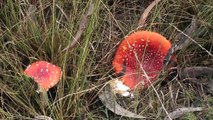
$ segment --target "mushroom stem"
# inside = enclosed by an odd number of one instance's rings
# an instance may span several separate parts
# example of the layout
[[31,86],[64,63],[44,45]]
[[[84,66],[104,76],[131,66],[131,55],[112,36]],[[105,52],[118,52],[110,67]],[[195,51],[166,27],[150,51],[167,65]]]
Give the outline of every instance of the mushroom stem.
[[43,89],[40,87],[39,88],[39,93],[42,106],[43,107],[45,107],[49,105],[49,100],[48,96],[47,91]]

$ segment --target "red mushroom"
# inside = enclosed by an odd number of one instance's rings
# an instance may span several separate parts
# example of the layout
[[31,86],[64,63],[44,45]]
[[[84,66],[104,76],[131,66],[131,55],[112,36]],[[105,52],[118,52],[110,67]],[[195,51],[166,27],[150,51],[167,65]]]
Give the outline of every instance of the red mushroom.
[[[121,73],[123,73],[123,77],[122,75],[120,79],[122,81],[125,86],[129,87],[130,90],[134,90],[138,85],[143,87],[144,88],[148,87],[150,84],[149,80],[152,82],[157,80],[157,77],[163,67],[163,61],[168,51],[171,47],[171,44],[166,38],[159,34],[154,32],[146,31],[139,31],[131,34],[122,41],[118,47],[112,64],[117,75]],[[147,76],[145,76],[144,70],[145,71]],[[148,81],[147,77],[148,75],[149,79]]]
[[26,70],[23,72],[27,75],[35,80],[36,83],[37,81],[39,88],[39,92],[42,92],[44,96],[43,97],[44,101],[48,101],[48,97],[47,97],[46,93],[49,89],[50,88],[57,84],[59,82],[61,74],[61,69],[59,67],[52,64],[48,62],[44,61],[38,61],[36,62],[35,62],[28,66]]
[[61,73],[61,72],[60,68],[52,64],[45,61],[39,61],[35,62],[27,67],[27,69],[23,72],[27,75],[31,77],[36,81],[34,82],[37,82],[40,87],[45,90],[48,91],[48,89],[52,87],[58,83],[60,79]]

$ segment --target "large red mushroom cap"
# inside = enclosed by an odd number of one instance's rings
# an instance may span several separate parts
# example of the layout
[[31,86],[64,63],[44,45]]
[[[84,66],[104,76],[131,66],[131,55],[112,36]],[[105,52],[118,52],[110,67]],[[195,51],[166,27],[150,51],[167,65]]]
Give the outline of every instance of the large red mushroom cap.
[[58,83],[60,79],[61,73],[61,69],[57,66],[45,61],[38,61],[36,62],[35,62],[28,66],[27,69],[23,72],[27,75],[35,80],[35,82],[37,82],[41,89],[42,88],[44,90],[48,91],[48,89],[52,87]]
[[[139,31],[137,32],[132,33],[122,41],[118,47],[114,57],[113,62],[114,71],[118,74],[124,72],[124,74],[120,79],[123,83],[124,85],[128,86],[131,90],[135,89],[137,85],[142,84],[143,88],[147,88],[150,84],[149,80],[152,82],[156,80],[158,75],[162,69],[163,67],[163,61],[168,51],[171,47],[171,44],[166,38],[159,34],[154,32],[146,31]],[[147,75],[146,77],[143,71],[143,69],[146,73]],[[148,75],[149,79],[148,81],[147,77]]]

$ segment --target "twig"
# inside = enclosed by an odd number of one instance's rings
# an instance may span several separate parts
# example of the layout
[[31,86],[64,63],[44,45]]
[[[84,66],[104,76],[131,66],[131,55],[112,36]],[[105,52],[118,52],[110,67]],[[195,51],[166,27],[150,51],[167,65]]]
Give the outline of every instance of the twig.
[[[213,68],[200,66],[196,66],[198,67],[187,67],[183,69],[179,70],[178,69],[178,74],[181,80],[186,79],[184,80],[189,80],[193,82],[196,82],[197,83],[206,85],[208,88],[207,90],[212,93],[213,89],[213,83],[212,79],[213,75]],[[205,77],[203,76],[207,76],[205,78],[207,79],[201,79],[196,77]]]
[[156,6],[157,3],[161,1],[162,0],[154,0],[144,11],[140,18],[139,23],[138,21],[138,26],[140,26],[144,25],[149,14],[153,7]]
[[41,115],[37,116],[34,117],[36,118],[32,120],[54,120],[52,118],[47,116]]
[[66,47],[61,51],[63,52],[69,49],[74,48],[79,42],[80,44],[80,37],[82,36],[83,32],[85,29],[87,25],[88,21],[87,17],[88,18],[90,16],[91,16],[93,10],[93,6],[94,6],[92,2],[90,2],[90,4],[86,14],[84,15],[83,16],[79,24],[79,27],[77,32],[75,36],[74,37],[73,41]]
[[[174,111],[170,113],[169,112],[169,117],[170,115],[171,119],[175,119],[180,117],[184,114],[188,112],[200,111],[204,110],[200,107],[186,107],[188,108],[184,107],[183,108],[179,108]],[[169,118],[167,117],[165,117],[164,120],[169,120]]]

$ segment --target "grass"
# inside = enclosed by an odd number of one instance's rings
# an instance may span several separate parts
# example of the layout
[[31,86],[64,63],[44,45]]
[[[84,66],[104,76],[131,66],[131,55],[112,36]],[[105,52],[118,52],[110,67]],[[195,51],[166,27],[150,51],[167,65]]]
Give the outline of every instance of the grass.
[[[71,1],[67,0],[63,1],[41,1],[19,1],[9,0],[0,2],[0,88],[1,92],[0,97],[1,102],[0,106],[0,119],[31,119],[37,115],[47,115],[54,119],[59,120],[64,119],[68,120],[73,119],[123,119],[106,109],[96,96],[104,82],[109,81],[114,74],[111,63],[116,46],[125,35],[138,28],[137,23],[143,10],[148,6],[149,2],[143,2],[139,0],[127,1],[118,0],[114,1],[100,0],[102,1],[93,1],[94,6],[92,14],[88,19],[87,27],[84,31],[79,43],[74,49],[63,51],[65,47],[72,42],[73,38],[78,30],[79,23],[82,17],[86,12],[90,1],[85,1],[81,0]],[[178,53],[178,66],[182,68],[189,66],[204,66],[213,67],[213,57],[200,47],[201,46],[211,53],[213,46],[213,17],[212,13],[213,9],[213,4],[212,0],[182,0],[178,1],[170,0],[162,0],[152,11],[145,26],[139,29],[146,29],[158,32],[167,37],[172,42],[176,41],[176,36],[179,32],[176,28],[182,31],[190,24],[192,16],[196,16],[198,20],[198,27],[192,37],[197,41],[200,46],[194,43]],[[200,106],[207,109],[199,113],[190,113],[184,116],[183,119],[190,119],[190,117],[197,119],[200,117],[204,119],[210,119],[213,113],[212,108],[212,93],[206,85],[196,83],[189,80],[180,80],[174,77],[170,81],[164,73],[155,86],[166,109],[170,112],[178,107]],[[43,109],[40,103],[39,95],[36,92],[37,86],[33,80],[25,76],[23,72],[27,65],[37,60],[46,60],[61,67],[63,72],[61,80],[57,86],[53,88],[48,92],[51,104],[48,108]],[[151,87],[150,89],[140,92],[134,101],[128,99],[120,98],[119,103],[135,112],[139,113],[151,119],[163,119],[166,115],[162,108],[154,91]],[[202,80],[206,78],[198,78]]]

